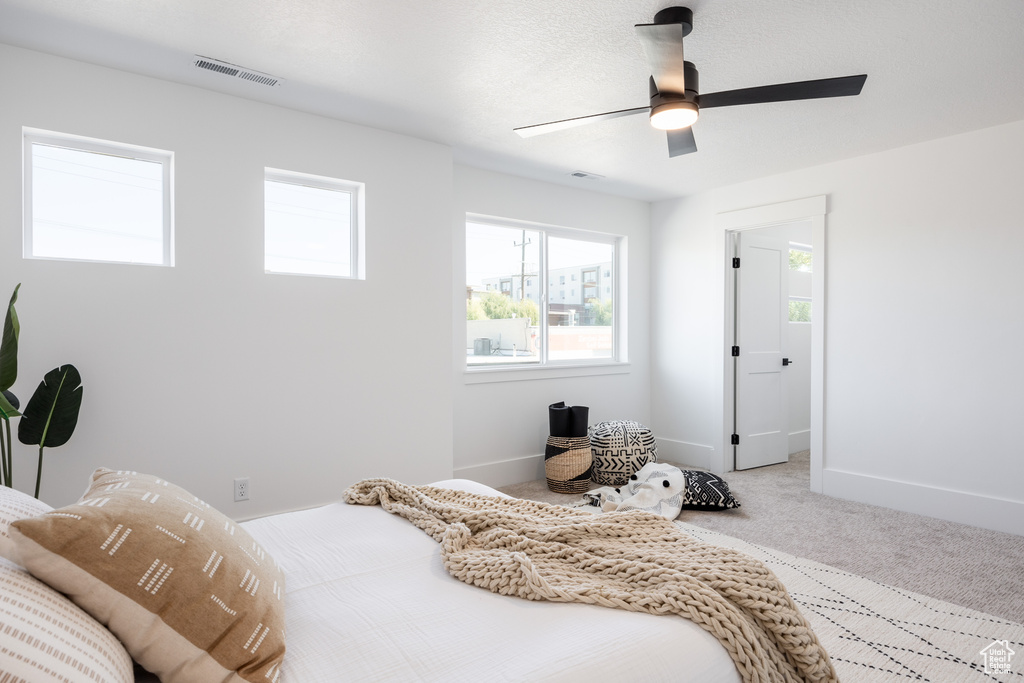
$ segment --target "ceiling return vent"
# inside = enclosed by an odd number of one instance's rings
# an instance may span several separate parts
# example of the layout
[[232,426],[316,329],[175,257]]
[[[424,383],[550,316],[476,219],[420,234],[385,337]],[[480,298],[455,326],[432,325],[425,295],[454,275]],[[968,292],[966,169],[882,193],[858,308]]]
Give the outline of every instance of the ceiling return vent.
[[238,78],[259,84],[272,87],[278,85],[283,84],[284,80],[271,75],[229,63],[195,54],[194,63],[195,67],[219,73],[229,77]]

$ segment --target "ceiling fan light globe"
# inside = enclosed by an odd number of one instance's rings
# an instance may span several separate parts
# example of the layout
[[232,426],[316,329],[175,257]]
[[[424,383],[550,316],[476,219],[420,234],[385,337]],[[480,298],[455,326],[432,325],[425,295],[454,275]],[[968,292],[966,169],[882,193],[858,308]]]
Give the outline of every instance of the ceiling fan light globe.
[[651,109],[650,122],[653,127],[660,130],[679,130],[690,126],[698,119],[698,108],[694,103],[686,101],[666,102]]

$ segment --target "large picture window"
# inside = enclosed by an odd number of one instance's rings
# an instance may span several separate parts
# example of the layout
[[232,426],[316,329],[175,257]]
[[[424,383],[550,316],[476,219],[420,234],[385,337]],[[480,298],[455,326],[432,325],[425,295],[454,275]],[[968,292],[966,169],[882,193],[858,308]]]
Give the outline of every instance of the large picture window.
[[24,257],[30,258],[57,259],[173,266],[172,215],[172,153],[163,151],[51,132],[26,130],[24,134]]
[[621,236],[482,218],[468,217],[466,228],[466,348],[467,368],[607,363],[620,360],[616,303],[622,295],[617,278]]

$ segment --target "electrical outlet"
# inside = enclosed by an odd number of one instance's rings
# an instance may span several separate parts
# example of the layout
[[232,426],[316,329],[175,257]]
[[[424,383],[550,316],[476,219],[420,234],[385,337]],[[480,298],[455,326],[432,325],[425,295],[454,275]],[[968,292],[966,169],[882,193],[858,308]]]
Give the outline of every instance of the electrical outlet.
[[234,501],[244,501],[249,499],[249,480],[248,476],[243,478],[236,478],[234,481]]

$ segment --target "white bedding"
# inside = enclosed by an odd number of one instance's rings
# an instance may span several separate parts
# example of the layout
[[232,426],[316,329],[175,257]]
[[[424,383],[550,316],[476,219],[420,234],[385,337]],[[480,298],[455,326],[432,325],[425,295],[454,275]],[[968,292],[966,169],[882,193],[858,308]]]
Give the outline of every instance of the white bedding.
[[[287,577],[286,596],[287,652],[284,665],[286,683],[353,681],[608,681],[739,682],[737,669],[717,640],[694,623],[676,616],[657,616],[579,604],[536,602],[498,595],[451,578],[441,562],[438,544],[409,522],[374,506],[338,504],[254,520],[243,525],[283,567]],[[503,495],[490,488],[467,480],[450,480],[433,485],[489,495]]]

